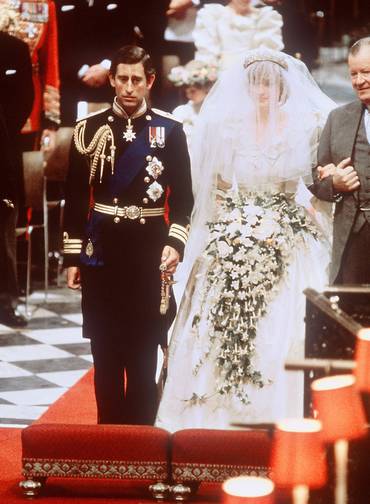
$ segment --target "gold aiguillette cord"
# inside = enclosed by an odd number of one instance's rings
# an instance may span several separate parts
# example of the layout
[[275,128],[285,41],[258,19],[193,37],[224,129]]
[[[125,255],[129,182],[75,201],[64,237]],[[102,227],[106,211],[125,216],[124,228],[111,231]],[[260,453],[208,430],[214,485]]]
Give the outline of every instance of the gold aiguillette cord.
[[162,263],[159,268],[161,272],[161,290],[160,313],[161,315],[165,315],[168,311],[171,294],[171,286],[175,283],[173,280],[173,275],[167,271],[165,263]]

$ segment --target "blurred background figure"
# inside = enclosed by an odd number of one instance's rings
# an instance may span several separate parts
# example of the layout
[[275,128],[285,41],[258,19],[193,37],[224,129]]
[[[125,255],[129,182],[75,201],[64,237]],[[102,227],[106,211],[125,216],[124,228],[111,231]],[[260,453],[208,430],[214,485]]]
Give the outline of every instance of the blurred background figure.
[[172,69],[168,77],[175,87],[181,88],[185,97],[188,101],[184,104],[180,105],[173,110],[173,115],[183,123],[183,128],[187,138],[188,147],[190,152],[191,140],[191,136],[202,104],[204,99],[217,78],[217,67],[213,65],[208,65],[201,61],[192,60],[184,66],[177,66]]
[[193,35],[196,48],[195,59],[219,65],[221,71],[228,67],[248,50],[260,47],[265,47],[276,50],[282,50],[284,46],[282,38],[282,16],[270,6],[258,8],[254,7],[251,0],[231,0],[225,6],[213,4],[207,5],[199,10]]
[[277,12],[281,14],[283,22],[282,31],[284,46],[284,52],[303,60],[309,69],[312,69],[314,63],[318,56],[318,44],[313,21],[306,10],[303,2],[299,2],[295,0],[265,0],[258,3],[258,7],[267,5],[273,7]]
[[59,127],[60,119],[59,76],[58,51],[58,38],[55,7],[53,0],[0,0],[3,16],[7,13],[8,18],[14,21],[7,26],[5,22],[2,29],[24,41],[28,46],[32,61],[33,81],[35,96],[32,110],[22,130],[22,151],[37,149],[40,144],[46,150],[52,149],[55,141],[55,130]]
[[1,164],[0,203],[0,324],[18,327],[26,325],[26,321],[16,310],[18,298],[17,266],[16,255],[16,224],[19,206],[23,204],[24,196],[20,140],[20,132],[31,112],[34,95],[32,77],[32,66],[27,44],[3,31],[13,25],[13,17],[8,17],[0,4],[0,120],[1,126],[0,145],[2,160]]
[[[166,25],[166,12],[168,5],[168,0],[118,0],[114,2],[106,0],[56,0],[58,16],[62,94],[62,125],[73,125],[77,116],[77,106],[79,102],[98,104],[110,104],[113,98],[112,89],[108,82],[108,73],[110,66],[110,57],[122,46],[128,44],[137,44],[146,49],[150,54],[155,66],[160,69],[164,47],[164,33]],[[157,87],[152,97],[153,102],[158,106],[162,100],[161,83],[157,81]],[[87,105],[80,105],[80,116],[87,112]]]

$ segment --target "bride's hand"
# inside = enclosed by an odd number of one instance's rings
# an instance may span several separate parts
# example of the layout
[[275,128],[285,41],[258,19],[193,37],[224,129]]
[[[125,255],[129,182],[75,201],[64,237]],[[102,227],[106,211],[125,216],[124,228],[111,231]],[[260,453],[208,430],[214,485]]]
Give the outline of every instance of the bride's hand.
[[318,177],[319,180],[323,180],[323,179],[328,177],[334,175],[334,174],[336,167],[333,163],[331,163],[324,166],[319,166],[317,167]]

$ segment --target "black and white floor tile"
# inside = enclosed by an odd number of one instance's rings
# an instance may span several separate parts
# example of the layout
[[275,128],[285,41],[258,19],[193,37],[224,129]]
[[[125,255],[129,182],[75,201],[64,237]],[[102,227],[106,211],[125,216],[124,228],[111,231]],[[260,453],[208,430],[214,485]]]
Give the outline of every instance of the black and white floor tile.
[[89,341],[82,338],[81,329],[80,294],[64,288],[54,288],[48,294],[46,303],[43,291],[37,291],[31,295],[29,307],[29,325],[21,330],[16,330],[0,324],[0,427],[25,427],[41,416],[53,402],[54,402],[82,377],[92,365]]

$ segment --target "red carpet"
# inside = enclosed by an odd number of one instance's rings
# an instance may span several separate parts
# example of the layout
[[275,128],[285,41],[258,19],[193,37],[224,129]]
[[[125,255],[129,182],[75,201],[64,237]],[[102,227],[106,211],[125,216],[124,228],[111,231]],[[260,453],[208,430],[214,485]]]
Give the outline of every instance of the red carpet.
[[[42,494],[35,500],[41,504],[101,504],[105,502],[112,504],[148,504],[154,502],[146,492],[146,484],[123,482],[112,480],[107,481],[88,479],[74,480],[49,478]],[[93,372],[89,371],[83,378],[60,398],[57,402],[52,405],[38,421],[46,423],[70,423],[81,424],[96,423],[96,412],[93,385]],[[21,446],[20,429],[0,429],[0,504],[23,504],[28,501],[23,497],[22,491],[18,486],[21,477]],[[199,502],[215,497],[214,489],[206,487],[195,501]]]

